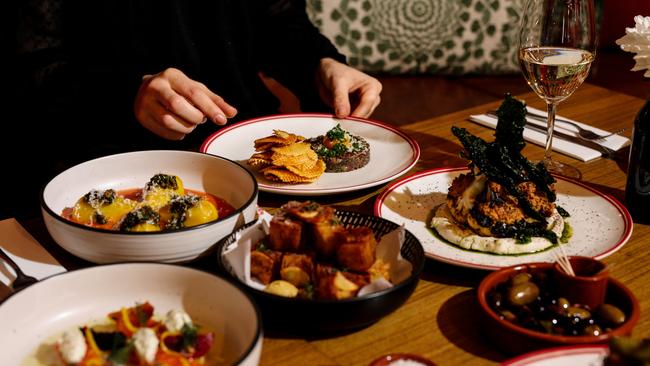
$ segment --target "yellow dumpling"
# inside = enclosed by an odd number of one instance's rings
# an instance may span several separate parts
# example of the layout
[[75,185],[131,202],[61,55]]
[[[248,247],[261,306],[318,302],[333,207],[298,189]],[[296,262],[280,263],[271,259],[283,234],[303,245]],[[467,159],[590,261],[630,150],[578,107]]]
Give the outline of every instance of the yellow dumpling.
[[110,189],[105,191],[92,190],[78,200],[73,209],[72,218],[76,221],[87,225],[113,223],[117,222],[136,206],[136,202],[117,195],[114,190]]
[[146,223],[139,224],[128,230],[128,231],[139,232],[150,232],[161,231],[160,225],[147,222],[144,222]]
[[200,199],[195,206],[188,209],[186,218],[184,222],[184,226],[189,227],[198,225],[218,219],[218,212],[215,206],[211,202],[204,199]]
[[145,186],[143,192],[143,198],[144,202],[155,210],[157,210],[169,204],[171,199],[177,196],[183,196],[185,193],[182,180],[177,176],[165,174],[155,174]]
[[171,229],[176,229],[198,225],[218,219],[218,212],[215,206],[209,201],[203,198],[190,194],[187,195],[174,197],[167,206],[163,207],[160,211],[161,221],[166,228]]
[[118,228],[121,231],[160,231],[161,229],[159,224],[160,220],[160,215],[149,206],[143,205],[129,212],[119,223]]

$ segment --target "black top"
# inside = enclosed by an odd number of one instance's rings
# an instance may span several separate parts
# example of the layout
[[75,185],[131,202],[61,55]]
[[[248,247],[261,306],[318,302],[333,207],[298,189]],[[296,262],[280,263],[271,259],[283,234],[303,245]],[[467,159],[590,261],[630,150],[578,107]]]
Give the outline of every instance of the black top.
[[[32,148],[39,145],[45,153],[38,157],[39,171],[50,170],[46,175],[52,176],[67,166],[98,156],[124,151],[155,148],[196,149],[207,136],[219,128],[210,122],[201,125],[182,141],[174,142],[163,140],[139,125],[133,113],[134,100],[143,75],[158,73],[170,67],[178,68],[190,78],[202,82],[239,111],[236,120],[277,113],[278,101],[266,88],[259,77],[260,72],[267,74],[292,90],[301,100],[301,108],[306,111],[325,111],[314,84],[318,62],[322,57],[344,58],[307,18],[304,0],[148,0],[134,1],[94,0],[24,0],[19,2],[16,53],[18,110],[25,112],[18,125],[17,135]],[[55,156],[57,161],[42,163]]]

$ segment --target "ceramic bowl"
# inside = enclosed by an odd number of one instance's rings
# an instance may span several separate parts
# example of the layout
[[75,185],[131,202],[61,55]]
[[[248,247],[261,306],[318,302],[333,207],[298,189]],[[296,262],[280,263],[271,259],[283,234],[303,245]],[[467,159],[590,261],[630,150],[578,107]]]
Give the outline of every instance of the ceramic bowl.
[[198,323],[223,336],[223,350],[221,354],[226,365],[258,365],[262,344],[262,331],[259,310],[249,295],[233,284],[217,276],[195,269],[167,264],[149,263],[126,263],[99,266],[64,273],[47,278],[7,298],[0,306],[0,343],[2,347],[0,354],[0,365],[19,365],[38,349],[42,358],[46,353],[42,343],[68,329],[106,318],[107,314],[120,308],[133,306],[138,302],[149,301],[154,307],[154,315],[164,315],[168,310],[177,309],[184,310]]
[[[338,300],[288,298],[255,289],[251,287],[246,287],[261,307],[264,319],[265,329],[283,332],[317,334],[355,330],[374,323],[398,308],[409,298],[416,286],[425,261],[424,251],[416,237],[406,230],[404,243],[401,248],[401,256],[412,264],[412,273],[406,280],[390,288],[364,296]],[[356,212],[336,210],[336,214],[344,225],[351,227],[366,226],[371,228],[377,238],[399,227],[396,223],[381,218]],[[222,254],[227,247],[236,241],[237,233],[233,233],[218,244],[217,255],[217,264],[221,271],[228,275],[235,281],[240,281],[233,269]]]
[[433,362],[421,356],[413,354],[401,353],[392,353],[380,357],[372,361],[369,366],[383,366],[400,365],[423,366],[437,366]]
[[483,279],[478,288],[477,295],[482,313],[482,326],[487,338],[503,351],[513,354],[519,354],[543,348],[566,345],[607,343],[614,336],[629,335],[639,319],[640,313],[639,303],[631,291],[620,282],[613,278],[609,278],[606,294],[605,302],[616,306],[624,312],[627,320],[621,325],[608,332],[595,336],[589,336],[585,335],[575,336],[548,334],[528,329],[500,318],[498,314],[488,305],[488,294],[500,284],[506,282],[515,275],[522,272],[534,273],[542,271],[552,273],[554,265],[553,263],[529,263],[510,267],[493,272]]
[[[222,238],[255,218],[258,193],[257,183],[251,173],[237,163],[221,157],[201,153],[180,151],[139,151],[102,157],[75,166],[54,177],[44,188],[41,199],[43,217],[49,233],[58,244],[72,254],[95,263],[105,263],[131,261],[149,261],[177,263],[190,261],[206,253]],[[214,221],[188,228],[158,232],[122,232],[93,228],[66,220],[61,215],[65,207],[73,207],[77,200],[92,189],[111,189],[119,190],[143,187],[148,180],[158,172],[179,176],[186,188],[210,193],[224,199],[236,209],[233,213]]]

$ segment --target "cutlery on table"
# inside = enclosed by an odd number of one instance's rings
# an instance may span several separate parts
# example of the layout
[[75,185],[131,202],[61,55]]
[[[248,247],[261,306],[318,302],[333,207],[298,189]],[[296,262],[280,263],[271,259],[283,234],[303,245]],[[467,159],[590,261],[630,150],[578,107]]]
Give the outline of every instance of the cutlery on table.
[[[554,129],[554,136],[561,139],[580,145],[599,151],[604,158],[612,158],[616,156],[617,152],[616,150],[609,148],[598,143],[594,140],[590,140],[558,131]],[[546,134],[547,132],[547,128],[527,121],[526,123],[526,127],[539,132]],[[497,118],[497,115],[490,111],[485,114],[493,118]]]
[[[623,128],[616,131],[608,133],[604,135],[600,135],[589,129],[585,129],[576,123],[568,120],[562,119],[558,119],[556,116],[556,122],[560,122],[568,124],[576,128],[578,136],[587,140],[602,140],[606,138],[611,136],[620,134],[628,128]],[[545,116],[528,111],[527,113],[528,117],[544,122],[548,121],[547,120],[546,116]]]
[[35,278],[25,274],[20,268],[5,252],[0,249],[0,257],[11,267],[12,267],[16,274],[16,279],[12,283],[11,287],[12,287],[14,291],[19,291],[32,284],[39,281]]
[[[623,128],[616,131],[601,135],[589,129],[583,127],[572,121],[556,116],[555,121],[564,123],[569,125],[573,127],[577,130],[578,137],[582,138],[586,140],[594,140],[592,141],[602,140],[606,138],[614,135],[618,135],[627,130],[627,128]],[[547,116],[533,112],[527,109],[527,117],[541,122],[547,122]],[[490,110],[486,113],[496,118],[496,110]],[[558,133],[555,130],[554,133]]]

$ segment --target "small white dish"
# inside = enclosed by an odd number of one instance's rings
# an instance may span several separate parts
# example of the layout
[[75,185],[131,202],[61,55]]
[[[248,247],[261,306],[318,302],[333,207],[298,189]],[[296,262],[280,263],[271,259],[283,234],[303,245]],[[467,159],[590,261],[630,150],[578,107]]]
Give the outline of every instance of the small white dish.
[[[536,262],[554,262],[553,252],[547,251],[513,256],[492,254],[466,250],[442,240],[429,227],[432,209],[445,202],[449,186],[454,178],[460,174],[469,172],[466,167],[427,170],[405,178],[391,184],[377,198],[374,209],[375,215],[402,224],[420,240],[428,257],[451,264],[465,267],[492,270],[523,263]],[[568,220],[573,230],[573,237],[563,247],[568,255],[588,256],[598,259],[607,257],[623,246],[631,237],[633,224],[631,216],[625,207],[615,199],[580,182],[556,176],[557,203],[572,215]]]
[[[290,195],[324,195],[358,190],[383,184],[404,174],[417,163],[420,153],[420,148],[414,139],[396,128],[380,122],[351,117],[342,119],[323,114],[294,114],[271,116],[240,122],[222,129],[210,136],[201,147],[202,152],[222,156],[238,162],[250,169],[256,177],[261,191]],[[338,124],[349,133],[363,137],[370,144],[370,162],[364,167],[350,172],[338,173],[324,173],[316,182],[305,184],[291,184],[269,181],[251,167],[247,166],[246,162],[254,152],[254,140],[273,134],[273,130],[281,130],[310,138],[322,135]]]
[[501,366],[597,366],[602,365],[609,352],[608,345],[584,345],[582,346],[575,346],[559,347],[536,351],[522,355],[502,363]]
[[263,341],[260,313],[250,296],[228,281],[209,273],[190,268],[165,264],[147,263],[126,263],[91,267],[52,276],[12,295],[0,304],[0,342],[2,346],[0,365],[19,365],[47,339],[71,328],[106,319],[108,313],[146,301],[154,306],[155,314],[163,315],[168,311],[174,309],[184,310],[199,324],[223,335],[223,351],[224,365],[258,365]]
[[[45,187],[42,194],[42,214],[49,233],[58,244],[72,254],[95,263],[106,263],[132,261],[150,261],[174,263],[188,262],[206,253],[219,240],[244,224],[255,220],[258,191],[256,182],[252,174],[238,164],[225,158],[194,152],[161,150],[133,152],[102,157],[75,166],[54,177]],[[104,190],[109,188],[120,190],[143,187],[150,178],[159,172],[179,176],[186,188],[209,193],[225,200],[236,209],[233,213],[214,221],[188,228],[157,232],[123,232],[93,228],[69,221],[61,216],[64,208],[74,206],[77,200],[92,189]]]

